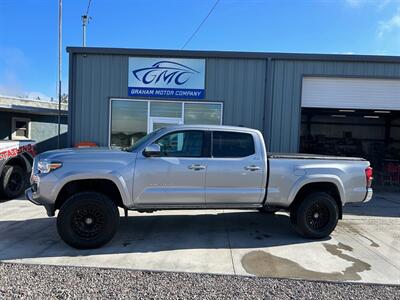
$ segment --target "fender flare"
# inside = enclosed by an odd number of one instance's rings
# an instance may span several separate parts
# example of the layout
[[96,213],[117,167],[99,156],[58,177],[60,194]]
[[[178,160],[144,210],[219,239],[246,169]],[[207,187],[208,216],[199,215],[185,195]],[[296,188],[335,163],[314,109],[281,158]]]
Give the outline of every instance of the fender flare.
[[339,177],[335,175],[319,174],[314,174],[310,175],[306,175],[301,177],[296,181],[291,190],[289,196],[289,200],[288,198],[289,203],[293,203],[294,200],[296,196],[301,189],[308,184],[317,183],[331,183],[335,185],[338,191],[340,196],[340,200],[342,204],[345,203],[344,199],[346,199],[346,194],[345,189],[342,182]]
[[64,174],[65,177],[53,188],[52,193],[52,199],[57,199],[58,196],[63,187],[69,183],[75,181],[80,181],[94,179],[92,180],[98,179],[109,180],[115,184],[121,196],[122,203],[128,207],[131,203],[129,195],[128,187],[125,181],[121,175],[116,172],[104,173],[80,173],[70,173]]

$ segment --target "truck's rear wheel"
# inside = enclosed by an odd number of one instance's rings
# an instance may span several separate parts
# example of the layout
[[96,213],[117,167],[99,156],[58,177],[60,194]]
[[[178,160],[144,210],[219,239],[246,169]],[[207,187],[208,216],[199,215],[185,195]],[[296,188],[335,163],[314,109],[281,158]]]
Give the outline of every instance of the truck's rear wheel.
[[20,166],[14,165],[5,165],[1,173],[0,180],[0,193],[8,199],[13,199],[21,195],[25,188],[27,184],[26,175],[24,171]]
[[97,248],[109,242],[114,236],[118,226],[119,220],[119,212],[117,206],[106,196],[102,194],[93,192],[83,192],[72,196],[63,204],[57,218],[57,229],[60,236],[68,245],[80,249],[88,249]]
[[303,236],[307,238],[315,238],[315,239],[327,237],[335,228],[337,224],[339,216],[339,209],[333,197],[327,193],[323,192],[314,192],[305,197],[305,198],[298,206],[293,208],[291,212],[291,221],[296,231]]

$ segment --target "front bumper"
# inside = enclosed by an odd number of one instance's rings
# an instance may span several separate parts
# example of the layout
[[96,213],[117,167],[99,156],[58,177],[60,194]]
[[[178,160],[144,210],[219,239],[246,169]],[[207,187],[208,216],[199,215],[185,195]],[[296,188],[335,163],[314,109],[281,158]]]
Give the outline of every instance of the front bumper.
[[363,202],[364,203],[368,202],[372,199],[373,193],[373,189],[371,188],[367,188],[367,191],[366,196]]
[[26,199],[36,205],[43,206],[45,207],[47,215],[50,217],[54,216],[55,215],[55,211],[54,206],[55,205],[47,203],[41,200],[37,195],[32,188],[33,187],[29,187],[29,188],[25,190],[25,195]]

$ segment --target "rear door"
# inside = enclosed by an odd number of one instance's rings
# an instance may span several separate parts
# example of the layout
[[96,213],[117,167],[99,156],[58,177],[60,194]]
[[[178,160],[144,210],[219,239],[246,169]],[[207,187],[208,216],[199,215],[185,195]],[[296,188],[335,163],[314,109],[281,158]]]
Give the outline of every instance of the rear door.
[[211,158],[208,158],[206,178],[206,204],[257,204],[261,202],[265,193],[264,178],[265,163],[261,153],[259,145],[255,145],[258,137],[248,132],[220,131],[212,131],[211,146]]

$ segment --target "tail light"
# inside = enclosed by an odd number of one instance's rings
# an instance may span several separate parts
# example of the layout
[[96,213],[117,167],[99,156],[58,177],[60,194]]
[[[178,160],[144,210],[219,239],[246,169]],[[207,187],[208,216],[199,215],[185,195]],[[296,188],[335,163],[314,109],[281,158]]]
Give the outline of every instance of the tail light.
[[373,168],[371,167],[367,167],[365,170],[366,181],[367,183],[367,188],[370,188],[372,184],[373,176]]

